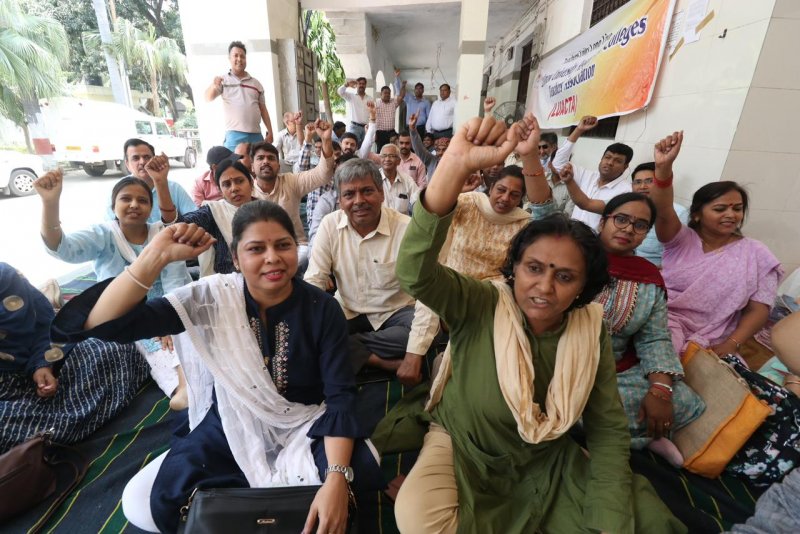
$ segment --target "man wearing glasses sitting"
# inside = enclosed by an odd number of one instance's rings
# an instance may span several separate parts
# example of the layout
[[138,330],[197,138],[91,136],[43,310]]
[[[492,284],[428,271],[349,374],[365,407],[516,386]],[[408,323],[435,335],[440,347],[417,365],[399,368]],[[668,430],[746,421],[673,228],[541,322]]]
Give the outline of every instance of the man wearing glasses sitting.
[[[663,251],[664,249],[663,245],[657,238],[655,230],[655,225],[649,231],[644,240],[635,251],[637,256],[643,257],[661,269]],[[632,191],[649,196],[654,181],[655,171],[655,162],[647,162],[638,165],[634,170],[632,174]],[[683,224],[688,224],[689,211],[683,206],[674,202],[673,205],[676,213]]]
[[382,182],[386,206],[404,214],[410,215],[412,206],[416,201],[419,195],[419,188],[412,178],[398,169],[400,162],[400,155],[398,147],[392,144],[385,144],[380,152]]

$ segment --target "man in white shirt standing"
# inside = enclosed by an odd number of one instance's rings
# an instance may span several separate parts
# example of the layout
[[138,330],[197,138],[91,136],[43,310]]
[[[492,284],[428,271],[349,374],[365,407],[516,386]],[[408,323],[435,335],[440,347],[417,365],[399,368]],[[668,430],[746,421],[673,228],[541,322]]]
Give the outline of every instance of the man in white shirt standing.
[[362,159],[353,159],[337,167],[334,179],[339,198],[341,209],[325,216],[315,237],[309,265],[304,277],[306,281],[322,289],[331,288],[331,275],[336,280],[336,296],[348,320],[351,361],[356,372],[366,365],[396,373],[407,350],[408,337],[414,313],[415,300],[402,291],[395,273],[397,254],[406,228],[410,221],[409,217],[383,205],[384,197],[381,173],[373,162]]
[[[598,170],[593,171],[572,165],[574,175],[573,182],[590,200],[599,200],[606,202],[615,196],[624,193],[631,192],[631,182],[623,175],[633,157],[633,150],[627,145],[620,143],[613,143],[607,147],[598,165]],[[584,116],[580,121],[563,146],[559,148],[554,157],[552,163],[553,167],[559,172],[569,163],[574,145],[582,135],[596,126],[598,121],[595,116]],[[596,231],[600,221],[600,212],[589,211],[580,207],[578,201],[572,196],[576,204],[571,217],[584,223]]]
[[345,85],[338,88],[337,92],[346,102],[347,114],[348,120],[347,131],[357,135],[359,146],[362,142],[365,134],[365,127],[369,119],[369,112],[366,104],[370,99],[366,96],[365,92],[367,81],[365,77],[360,77],[355,80],[347,80]]
[[436,140],[442,137],[451,138],[453,134],[454,114],[456,103],[455,98],[451,96],[451,90],[449,84],[445,84],[440,85],[440,98],[432,104],[428,118],[426,122],[426,131],[432,134]]

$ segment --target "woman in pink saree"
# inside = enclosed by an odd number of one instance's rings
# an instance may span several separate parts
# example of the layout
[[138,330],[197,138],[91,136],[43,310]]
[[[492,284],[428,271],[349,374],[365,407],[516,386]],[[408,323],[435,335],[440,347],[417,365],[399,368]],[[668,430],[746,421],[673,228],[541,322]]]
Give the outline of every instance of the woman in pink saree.
[[783,273],[780,263],[763,243],[742,235],[741,228],[747,212],[748,202],[747,192],[735,182],[723,181],[706,184],[694,193],[688,226],[681,223],[673,208],[672,165],[680,150],[684,133],[676,132],[655,145],[656,172],[651,197],[658,210],[656,229],[658,239],[664,244],[663,275],[668,291],[668,316],[674,347],[680,355],[691,340],[721,355],[737,353],[740,346],[761,329],[767,321],[770,308],[775,299],[780,278]]
[[690,341],[712,350],[744,379],[755,396],[770,406],[772,413],[727,464],[726,471],[760,486],[766,486],[781,480],[784,475],[800,464],[800,400],[783,388],[750,370],[736,354],[741,344],[747,341],[765,325],[783,272],[777,259],[763,243],[742,235],[741,228],[747,212],[748,198],[746,191],[735,182],[723,181],[707,184],[696,191],[692,200],[688,227],[682,224],[673,210],[672,165],[680,149],[684,133],[676,132],[655,145],[656,171],[651,197],[657,208],[656,233],[664,248],[662,273],[668,292],[668,321],[674,347],[680,355]]

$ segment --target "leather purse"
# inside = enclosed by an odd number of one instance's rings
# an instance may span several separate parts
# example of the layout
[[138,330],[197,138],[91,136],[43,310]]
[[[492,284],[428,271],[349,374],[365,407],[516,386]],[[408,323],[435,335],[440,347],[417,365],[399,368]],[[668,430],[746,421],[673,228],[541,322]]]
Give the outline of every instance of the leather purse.
[[685,459],[683,467],[689,471],[708,478],[717,478],[733,457],[770,414],[770,407],[754,395],[745,381],[733,368],[713,353],[691,342],[682,357],[686,384],[694,390],[705,402],[706,408],[700,417],[675,432],[672,439]]
[[42,432],[0,456],[0,523],[30,509],[53,495],[57,494],[47,511],[28,532],[29,534],[39,532],[69,494],[84,477],[88,464],[83,456],[75,449],[52,443],[49,432]]
[[[321,486],[305,486],[266,488],[241,488],[195,489],[187,504],[181,508],[181,517],[178,532],[186,534],[214,534],[222,532],[234,532],[238,534],[296,534],[303,531],[312,502]],[[352,531],[355,502],[351,491],[347,533]]]

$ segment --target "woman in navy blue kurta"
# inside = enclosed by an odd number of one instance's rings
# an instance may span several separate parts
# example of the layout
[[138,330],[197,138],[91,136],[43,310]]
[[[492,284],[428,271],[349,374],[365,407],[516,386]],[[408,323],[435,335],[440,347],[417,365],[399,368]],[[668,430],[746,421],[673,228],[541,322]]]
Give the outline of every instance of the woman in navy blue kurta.
[[[291,288],[287,298],[262,310],[251,291],[247,273],[244,266],[244,281],[242,295],[249,324],[264,359],[264,367],[278,391],[286,400],[307,405],[326,403],[326,410],[311,426],[308,436],[313,439],[312,451],[322,479],[327,466],[326,451],[321,438],[331,436],[357,439],[351,460],[355,474],[354,491],[379,490],[384,485],[378,464],[363,439],[366,435],[356,418],[354,405],[356,398],[355,378],[348,363],[346,321],[339,305],[331,296],[297,278],[290,278]],[[177,432],[155,479],[150,498],[150,510],[159,530],[170,532],[177,528],[180,510],[196,487],[247,487],[249,482],[235,460],[223,431],[216,399],[199,425],[189,432],[187,423]],[[70,302],[57,317],[53,326],[54,337],[66,340],[75,340],[90,336],[121,341],[168,334],[175,335],[184,331],[184,325],[174,307],[167,298],[144,300],[117,318],[88,330],[83,330],[93,309],[112,281],[106,281],[91,288]],[[249,211],[240,211],[237,216],[247,217]]]
[[52,440],[61,443],[74,443],[95,431],[127,404],[148,376],[148,366],[133,346],[88,339],[81,343],[64,346],[51,344],[49,327],[55,313],[48,300],[10,265],[0,262],[0,422],[0,455],[38,432],[50,429]]

